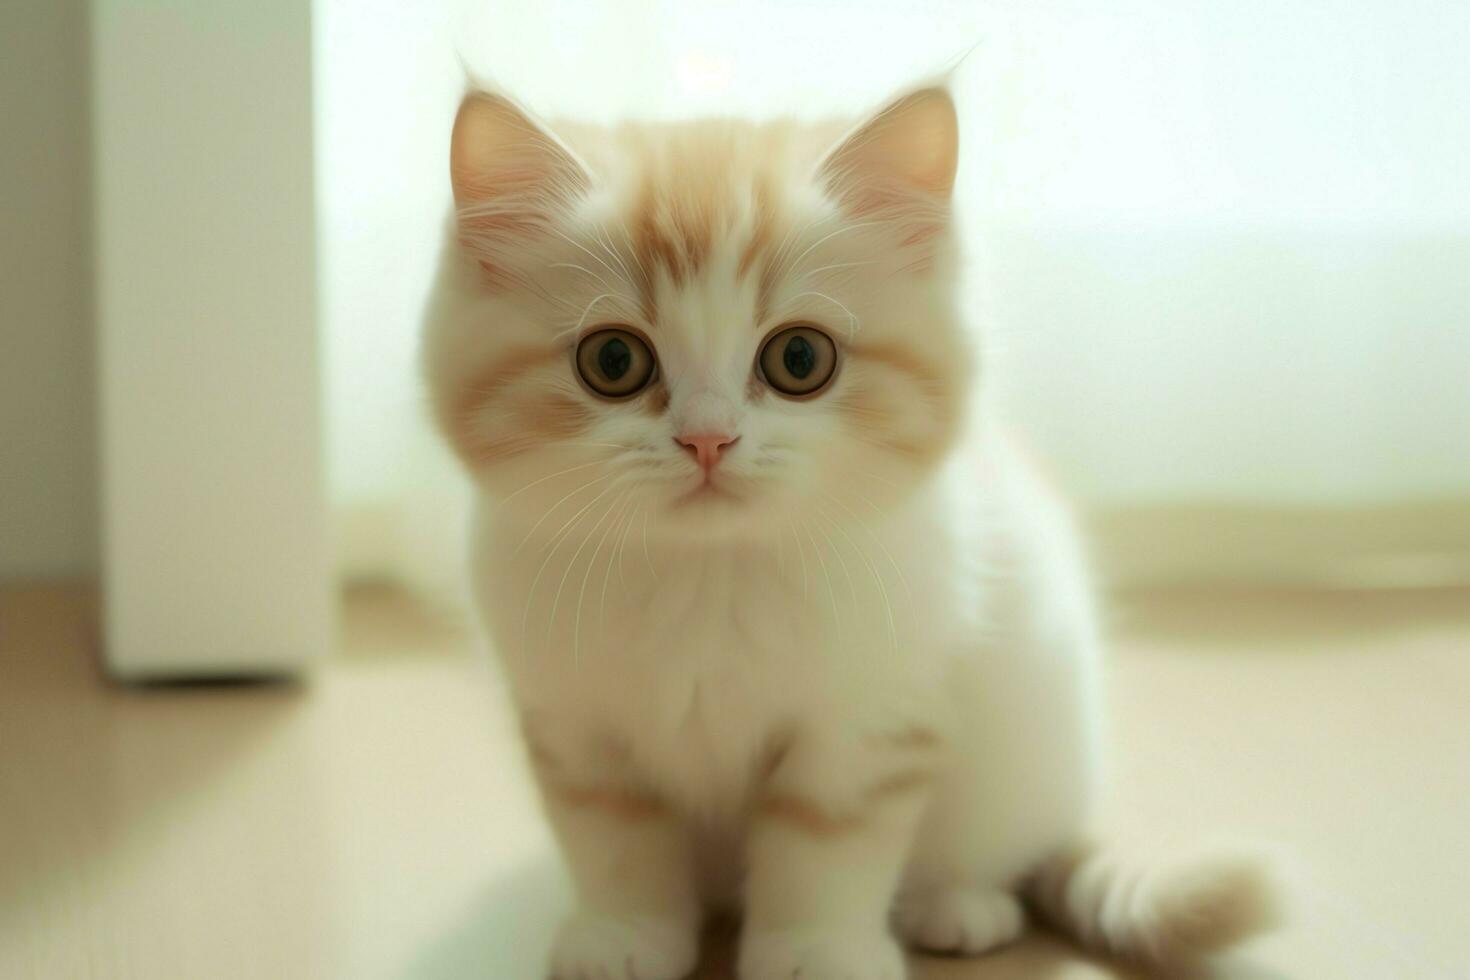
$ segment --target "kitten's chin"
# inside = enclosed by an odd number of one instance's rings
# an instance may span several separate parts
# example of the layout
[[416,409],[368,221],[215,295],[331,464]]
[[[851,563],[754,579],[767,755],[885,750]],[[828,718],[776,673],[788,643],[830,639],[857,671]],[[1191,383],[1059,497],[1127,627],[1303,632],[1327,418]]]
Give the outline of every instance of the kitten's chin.
[[697,532],[701,537],[749,533],[753,525],[759,525],[763,508],[759,504],[760,494],[754,488],[729,482],[712,482],[681,490],[674,494],[663,509],[662,522],[671,531],[678,533]]
[[677,497],[671,505],[671,509],[678,510],[692,508],[718,506],[738,506],[744,503],[744,498],[727,487],[714,483],[707,482],[699,485]]

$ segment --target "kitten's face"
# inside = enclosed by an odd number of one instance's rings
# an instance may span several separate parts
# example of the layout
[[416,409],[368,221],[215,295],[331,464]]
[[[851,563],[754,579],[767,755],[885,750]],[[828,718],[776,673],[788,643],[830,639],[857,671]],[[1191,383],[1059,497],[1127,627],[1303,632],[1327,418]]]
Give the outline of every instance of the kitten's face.
[[460,457],[484,488],[531,519],[608,538],[636,526],[653,534],[828,535],[844,517],[865,519],[936,467],[956,436],[973,364],[954,310],[948,196],[954,173],[954,114],[946,94],[928,89],[899,101],[842,141],[840,131],[718,122],[604,131],[566,129],[553,138],[505,100],[472,95],[456,122],[452,159],[459,214],[428,327],[427,364],[439,420]]

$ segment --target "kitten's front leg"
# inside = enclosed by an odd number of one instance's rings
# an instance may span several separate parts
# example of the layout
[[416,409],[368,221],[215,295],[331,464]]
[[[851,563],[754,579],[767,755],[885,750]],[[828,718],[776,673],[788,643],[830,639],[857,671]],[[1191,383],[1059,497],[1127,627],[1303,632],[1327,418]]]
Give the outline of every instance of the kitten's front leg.
[[890,906],[932,778],[931,768],[910,753],[885,752],[873,744],[824,745],[810,742],[796,745],[774,772],[749,829],[746,917],[739,964],[740,980],[901,980],[906,975],[902,952],[888,930]]
[[551,974],[554,980],[680,980],[696,965],[700,910],[694,883],[690,838],[684,822],[662,801],[642,787],[615,752],[597,749],[594,741],[551,740],[532,736],[528,730],[533,761],[547,812],[576,885],[578,907],[561,926],[551,954]]

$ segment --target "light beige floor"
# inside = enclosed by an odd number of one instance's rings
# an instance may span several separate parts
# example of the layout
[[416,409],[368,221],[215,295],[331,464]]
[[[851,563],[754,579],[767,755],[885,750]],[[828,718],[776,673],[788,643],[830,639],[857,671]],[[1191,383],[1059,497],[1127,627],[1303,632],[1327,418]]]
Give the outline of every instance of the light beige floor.
[[[95,668],[93,602],[76,590],[16,589],[0,592],[0,977],[8,978],[479,978],[531,980],[567,891],[535,811],[495,681],[454,629],[432,626],[393,596],[358,595],[349,603],[342,656],[309,685],[124,689],[103,685]],[[1297,921],[1287,930],[1248,949],[1220,973],[1241,980],[1444,980],[1470,977],[1470,593],[1145,596],[1119,606],[1112,682],[1114,780],[1102,821],[1116,836],[1162,846],[1225,832],[1277,842],[1300,879]],[[917,961],[916,980],[1047,980],[1140,976],[1079,958],[1058,942],[1036,938],[981,962]],[[701,977],[728,977],[728,950],[715,950]]]

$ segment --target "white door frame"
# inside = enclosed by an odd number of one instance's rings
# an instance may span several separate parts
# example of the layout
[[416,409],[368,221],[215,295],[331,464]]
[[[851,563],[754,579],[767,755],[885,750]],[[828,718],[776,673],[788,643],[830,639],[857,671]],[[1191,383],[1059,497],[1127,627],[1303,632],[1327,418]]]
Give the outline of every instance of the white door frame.
[[92,0],[98,352],[106,663],[114,675],[127,678],[295,673],[325,653],[332,641],[333,607],[324,488],[315,241],[310,0],[253,0],[249,3],[182,3],[159,0]]

